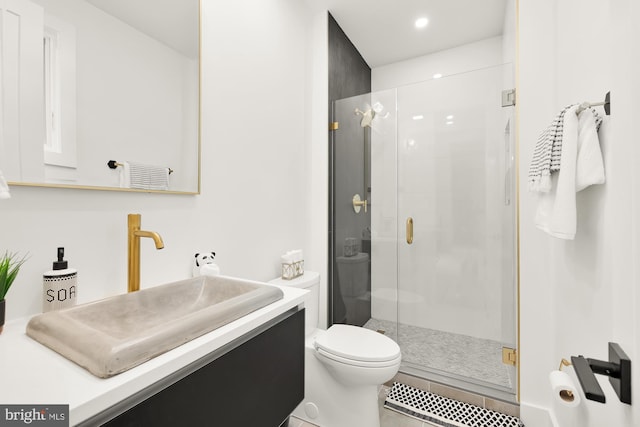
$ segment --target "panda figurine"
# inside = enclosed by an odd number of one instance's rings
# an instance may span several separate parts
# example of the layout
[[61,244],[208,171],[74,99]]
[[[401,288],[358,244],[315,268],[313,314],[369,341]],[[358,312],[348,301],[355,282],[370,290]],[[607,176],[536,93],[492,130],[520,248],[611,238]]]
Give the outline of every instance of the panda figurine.
[[217,264],[214,264],[215,252],[207,252],[203,253],[195,253],[195,262],[193,266],[192,273],[193,277],[202,276],[214,276],[220,274],[220,270]]

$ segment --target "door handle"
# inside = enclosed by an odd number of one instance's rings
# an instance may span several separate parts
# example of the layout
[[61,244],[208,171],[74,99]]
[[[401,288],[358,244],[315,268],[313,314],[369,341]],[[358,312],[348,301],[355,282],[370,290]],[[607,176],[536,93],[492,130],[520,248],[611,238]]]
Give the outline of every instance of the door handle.
[[359,195],[360,194],[355,194],[352,199],[352,203],[355,214],[360,212],[360,207],[364,205],[364,212],[367,213],[368,203],[367,199],[363,200],[362,201]]
[[406,240],[407,244],[412,244],[413,242],[413,219],[414,218],[410,217],[406,219]]
[[505,129],[505,148],[504,152],[505,156],[504,163],[505,167],[504,188],[504,205],[507,206],[511,205],[512,181],[512,168],[514,159],[511,153],[511,145],[510,120],[509,120]]

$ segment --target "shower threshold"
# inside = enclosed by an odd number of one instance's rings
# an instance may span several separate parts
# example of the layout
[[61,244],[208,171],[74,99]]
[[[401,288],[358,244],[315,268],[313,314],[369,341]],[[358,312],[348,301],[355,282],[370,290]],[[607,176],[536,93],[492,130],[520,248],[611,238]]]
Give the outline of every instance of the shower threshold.
[[502,344],[496,341],[403,324],[371,318],[363,327],[376,331],[383,332],[399,344],[402,355],[401,372],[475,393],[512,403],[516,403],[514,369],[502,363]]

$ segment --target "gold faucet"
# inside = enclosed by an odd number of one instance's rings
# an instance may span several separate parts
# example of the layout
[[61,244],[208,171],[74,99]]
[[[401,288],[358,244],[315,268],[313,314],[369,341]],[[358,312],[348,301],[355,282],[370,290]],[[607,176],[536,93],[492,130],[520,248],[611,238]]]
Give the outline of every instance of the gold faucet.
[[148,237],[153,239],[157,250],[164,248],[164,244],[160,235],[156,232],[141,230],[141,214],[128,214],[128,293],[140,290],[140,237]]

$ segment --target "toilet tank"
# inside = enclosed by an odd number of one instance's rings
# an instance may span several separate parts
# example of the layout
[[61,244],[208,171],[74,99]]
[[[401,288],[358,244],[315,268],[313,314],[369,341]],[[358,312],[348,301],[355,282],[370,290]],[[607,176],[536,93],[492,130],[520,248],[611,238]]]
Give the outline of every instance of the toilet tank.
[[353,256],[342,256],[336,257],[336,260],[340,291],[344,297],[361,297],[369,292],[369,255],[366,253],[359,253]]
[[304,274],[296,278],[290,280],[286,280],[279,277],[269,281],[269,283],[285,286],[292,286],[310,291],[306,296],[304,301],[305,309],[305,335],[310,335],[318,326],[319,296],[319,292],[320,274],[317,272],[309,271],[305,271]]

